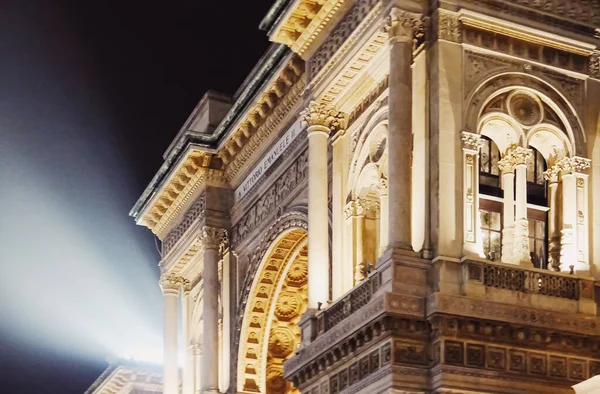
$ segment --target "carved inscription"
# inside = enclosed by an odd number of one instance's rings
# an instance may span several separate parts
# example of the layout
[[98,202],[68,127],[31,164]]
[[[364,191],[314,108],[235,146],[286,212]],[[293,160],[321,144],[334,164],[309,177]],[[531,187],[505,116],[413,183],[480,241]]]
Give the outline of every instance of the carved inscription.
[[258,200],[246,213],[233,228],[232,233],[232,245],[237,245],[242,241],[264,221],[268,217],[275,212],[277,208],[286,197],[307,177],[308,153],[306,149],[299,157]]

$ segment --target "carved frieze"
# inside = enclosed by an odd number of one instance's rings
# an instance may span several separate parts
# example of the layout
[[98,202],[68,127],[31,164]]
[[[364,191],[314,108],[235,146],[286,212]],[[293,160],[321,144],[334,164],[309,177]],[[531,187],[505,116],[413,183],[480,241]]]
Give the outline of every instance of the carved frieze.
[[484,6],[496,14],[509,19],[513,16],[536,21],[548,26],[554,27],[558,27],[580,33],[586,33],[593,36],[596,27],[600,25],[600,2],[597,0],[521,0],[517,1],[509,0],[467,0],[467,2],[480,6]]
[[163,256],[168,254],[169,252],[178,241],[192,225],[194,222],[202,220],[205,213],[206,199],[205,193],[202,193],[187,211],[184,217],[176,227],[167,234],[162,243],[162,250]]
[[344,18],[338,24],[325,41],[319,48],[316,53],[312,56],[308,67],[310,76],[314,77],[342,46],[354,31],[365,19],[371,10],[380,0],[360,0],[349,10]]
[[237,245],[241,242],[263,222],[267,217],[271,217],[277,210],[280,205],[298,185],[306,179],[308,166],[308,151],[306,150],[300,154],[298,158],[257,201],[244,215],[233,228],[231,242],[233,246]]
[[551,47],[504,35],[468,26],[464,28],[465,33],[464,38],[465,43],[532,61],[548,65],[581,73],[588,73],[588,60],[586,56],[569,52]]

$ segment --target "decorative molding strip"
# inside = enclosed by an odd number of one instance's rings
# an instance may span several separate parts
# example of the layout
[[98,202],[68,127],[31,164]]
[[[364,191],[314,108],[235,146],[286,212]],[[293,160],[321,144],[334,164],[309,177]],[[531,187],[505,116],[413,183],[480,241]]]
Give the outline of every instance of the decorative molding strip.
[[205,216],[206,198],[205,193],[202,193],[188,210],[180,223],[171,231],[167,234],[162,243],[162,253],[165,257],[172,249],[179,240],[198,218],[199,221]]
[[598,335],[598,329],[600,325],[600,318],[587,315],[577,314],[554,313],[537,309],[497,303],[490,301],[438,293],[434,293],[428,297],[427,306],[427,316],[437,313],[460,315],[467,317],[480,318],[519,324],[587,335]]

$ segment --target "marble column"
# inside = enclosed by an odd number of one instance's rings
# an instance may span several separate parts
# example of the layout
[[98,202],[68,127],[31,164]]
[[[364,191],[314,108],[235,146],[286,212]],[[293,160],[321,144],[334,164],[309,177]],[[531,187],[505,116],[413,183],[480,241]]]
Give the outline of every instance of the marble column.
[[344,283],[344,271],[348,262],[345,259],[344,226],[345,186],[346,172],[348,165],[346,150],[347,140],[344,132],[341,130],[332,137],[332,203],[332,265],[332,300],[334,301],[343,295],[344,293],[352,288],[352,283]]
[[182,293],[181,301],[182,309],[182,329],[184,362],[182,374],[182,394],[193,394],[193,372],[192,357],[190,351],[190,341],[189,337],[190,323],[190,316],[191,312],[190,307],[190,282],[183,278],[181,287]]
[[388,206],[389,202],[388,191],[388,184],[387,179],[381,178],[378,185],[380,197],[380,215],[379,244],[379,250],[378,254],[382,255],[387,248],[389,244],[389,211]]
[[202,347],[200,343],[196,343],[191,346],[193,356],[194,372],[194,394],[201,394],[202,386]]
[[355,242],[356,247],[356,263],[354,269],[354,284],[356,285],[366,278],[365,269],[365,217],[367,208],[365,201],[358,199],[354,203]]
[[505,155],[498,163],[498,167],[502,174],[503,200],[503,217],[502,240],[502,256],[501,260],[503,263],[516,264],[513,251],[514,235],[515,209],[515,196],[514,185],[515,173],[514,175],[515,167],[511,155]]
[[308,179],[308,308],[313,311],[319,308],[319,304],[327,306],[329,299],[329,231],[328,184],[328,143],[329,133],[339,130],[343,116],[332,107],[312,101],[309,105],[301,114],[303,124],[307,126],[309,150]]
[[521,147],[515,147],[510,153],[513,157],[516,170],[515,193],[515,216],[513,250],[515,263],[527,267],[533,267],[531,260],[529,245],[529,228],[527,216],[527,161],[531,159],[531,150]]
[[569,272],[572,266],[575,270],[589,275],[588,248],[588,222],[587,201],[588,197],[587,188],[587,176],[582,172],[590,167],[591,160],[580,157],[562,158],[557,164],[560,170],[560,181],[562,185],[562,221],[561,238],[560,271]]
[[463,256],[481,257],[483,254],[483,247],[479,230],[480,226],[479,205],[479,163],[480,135],[464,131],[461,134],[463,157]]
[[420,15],[403,11],[397,8],[392,8],[385,27],[389,37],[390,62],[389,85],[389,115],[388,136],[389,156],[388,160],[389,210],[389,232],[388,239],[390,247],[412,251],[411,228],[411,160],[413,141],[411,126],[412,122],[412,63],[413,41],[420,22]]
[[556,271],[560,271],[560,238],[559,220],[558,197],[558,182],[560,169],[555,165],[550,168],[544,173],[544,177],[548,184],[548,205],[549,209],[548,214],[548,226],[547,230],[548,236],[548,269]]
[[226,239],[226,235],[225,230],[211,227],[203,227],[202,239],[204,248],[203,257],[203,332],[203,388],[202,393],[218,393],[219,381],[219,339],[218,330],[219,310],[218,297],[220,290],[218,267],[220,256],[220,249],[222,244]]
[[160,280],[160,286],[162,291],[164,308],[163,333],[164,337],[163,342],[163,394],[179,394],[178,349],[178,298],[182,279],[172,274],[168,275],[163,275]]

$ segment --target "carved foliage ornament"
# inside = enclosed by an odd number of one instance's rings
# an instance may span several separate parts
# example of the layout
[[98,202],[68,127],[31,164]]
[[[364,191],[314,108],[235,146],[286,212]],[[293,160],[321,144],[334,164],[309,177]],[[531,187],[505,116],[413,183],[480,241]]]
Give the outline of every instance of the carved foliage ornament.
[[341,129],[344,118],[343,114],[335,109],[333,106],[329,106],[315,101],[311,101],[308,106],[300,115],[304,126],[322,126],[326,128],[331,132],[334,133]]
[[465,149],[474,151],[478,151],[482,143],[481,139],[479,134],[463,131],[461,134],[461,138],[464,150]]
[[425,26],[421,15],[414,13],[407,12],[397,8],[393,8],[387,17],[384,26],[384,31],[388,33],[391,42],[407,42],[411,43],[417,38],[423,34]]
[[226,247],[228,242],[228,238],[227,231],[223,229],[205,226],[202,231],[202,240],[203,244],[206,249],[218,249],[222,250]]

